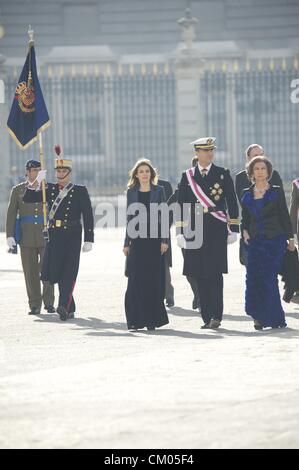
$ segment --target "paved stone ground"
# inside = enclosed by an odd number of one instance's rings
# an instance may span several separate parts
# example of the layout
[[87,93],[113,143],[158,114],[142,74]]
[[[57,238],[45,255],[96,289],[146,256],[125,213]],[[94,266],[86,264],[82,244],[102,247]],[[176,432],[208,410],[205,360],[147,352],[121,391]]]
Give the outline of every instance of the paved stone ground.
[[122,246],[123,230],[97,231],[94,251],[82,255],[80,273],[75,292],[78,314],[77,318],[66,323],[60,322],[57,315],[43,314],[38,317],[27,316],[27,303],[19,256],[6,254],[4,234],[0,234],[0,307],[1,321],[0,344],[0,448],[272,448],[299,448],[299,304],[284,304],[289,327],[284,330],[255,331],[250,320],[244,313],[244,271],[238,262],[238,244],[229,247],[230,274],[225,277],[225,314],[222,326],[218,331],[200,330],[201,321],[198,314],[190,309],[192,297],[189,285],[181,274],[182,258],[179,249],[174,248],[175,265],[172,269],[176,306],[169,311],[170,324],[153,333],[147,332],[129,333],[126,328],[123,301],[126,284]]

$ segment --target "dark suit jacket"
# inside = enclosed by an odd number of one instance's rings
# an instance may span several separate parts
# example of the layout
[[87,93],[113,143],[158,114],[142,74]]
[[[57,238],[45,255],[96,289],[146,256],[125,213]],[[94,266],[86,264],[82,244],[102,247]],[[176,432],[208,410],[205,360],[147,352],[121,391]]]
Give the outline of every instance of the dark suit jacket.
[[171,195],[172,195],[173,191],[172,187],[169,181],[165,180],[159,178],[158,183],[158,185],[163,187],[165,192],[166,200],[167,202]]
[[[173,193],[173,190],[171,184],[166,180],[159,179],[158,181],[158,185],[163,187],[164,188],[167,204],[169,205],[168,201],[171,197]],[[165,252],[165,257],[170,267],[172,266],[172,256],[171,237],[169,232],[169,247],[166,253]],[[169,217],[169,228],[172,226],[173,222],[173,216],[172,212],[170,212]]]
[[[150,196],[150,203],[155,203],[159,204],[166,201],[165,192],[163,187],[158,185],[151,185]],[[139,202],[138,198],[139,186],[140,185],[136,185],[136,186],[127,190],[127,209],[130,204],[137,203]],[[124,243],[124,247],[129,247],[131,240],[126,229],[126,234]],[[161,239],[163,243],[169,244],[169,237]],[[134,215],[127,215],[127,225],[131,219],[134,218]]]
[[293,252],[286,250],[281,273],[282,275],[282,281],[285,283],[284,288],[285,291],[283,296],[283,300],[288,303],[290,302],[295,292],[299,290],[299,269],[298,252],[296,248]]
[[[247,175],[246,170],[243,170],[236,175],[235,180],[235,187],[237,196],[240,204],[241,204],[241,198],[245,189],[250,187],[253,183],[248,179]],[[283,190],[283,184],[281,178],[279,174],[275,169],[269,182],[271,185],[275,185],[280,186]]]
[[291,202],[290,207],[290,215],[294,233],[297,234],[298,239],[299,241],[299,226],[298,219],[299,199],[299,187],[298,189],[296,182],[299,180],[294,180],[292,184]]
[[[280,235],[284,234],[289,238],[293,238],[293,231],[284,193],[283,189],[278,186],[271,185],[269,190],[265,193],[265,204],[261,212],[261,221],[259,221],[255,212],[252,202],[254,197],[253,192],[253,186],[244,190],[244,193],[241,199],[242,209],[242,230],[247,230],[251,238],[262,233],[266,238],[270,239]],[[258,227],[262,222],[262,229]]]
[[170,205],[177,202],[178,200],[179,185],[179,183],[177,188],[170,197],[167,201],[167,203],[170,207]]

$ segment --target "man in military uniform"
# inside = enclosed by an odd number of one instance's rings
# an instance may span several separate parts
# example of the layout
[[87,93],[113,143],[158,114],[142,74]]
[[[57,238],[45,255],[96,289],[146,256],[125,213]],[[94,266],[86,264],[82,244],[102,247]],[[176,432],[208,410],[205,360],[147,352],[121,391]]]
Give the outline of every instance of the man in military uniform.
[[[299,177],[292,182],[291,202],[290,205],[290,214],[293,231],[297,240],[297,244],[299,247]],[[296,297],[299,297],[299,291],[295,292]]]
[[46,310],[50,313],[55,312],[54,306],[54,287],[47,281],[43,282],[43,290],[41,294],[40,272],[41,262],[44,256],[45,242],[43,236],[43,221],[42,204],[39,202],[23,203],[23,197],[27,187],[31,183],[36,179],[37,175],[41,168],[40,162],[35,160],[29,160],[26,164],[26,171],[27,181],[19,184],[13,187],[11,193],[7,212],[6,225],[6,234],[8,247],[12,251],[18,242],[20,246],[22,264],[25,280],[30,311],[28,312],[32,315],[40,314],[41,306],[43,301]]
[[294,233],[297,237],[297,244],[299,241],[299,177],[292,182],[291,202],[290,207],[290,216],[291,218],[292,226]]
[[[227,262],[227,244],[236,241],[239,229],[238,214],[238,205],[233,183],[229,170],[212,164],[214,154],[215,142],[215,137],[205,137],[192,142],[198,159],[198,164],[183,173],[180,181],[178,197],[178,202],[181,208],[181,215],[184,216],[183,206],[186,202],[192,206],[186,220],[182,217],[176,222],[178,245],[185,248],[184,266],[183,275],[196,277],[201,307],[201,313],[204,323],[203,328],[218,328],[222,320],[223,310],[223,273],[228,273]],[[203,220],[201,229],[203,230],[203,242],[201,248],[193,248],[185,239],[186,230],[183,228],[189,226],[193,230],[195,217],[199,215],[201,207],[203,211]]]
[[[82,252],[91,251],[94,240],[94,223],[92,207],[88,192],[85,186],[71,183],[72,160],[60,158],[60,148],[56,147],[56,152],[59,158],[55,158],[55,166],[57,183],[47,183],[46,194],[49,211],[48,219],[49,233],[49,241],[46,247],[42,270],[42,279],[48,281],[52,284],[58,283],[59,291],[59,301],[57,311],[62,321],[73,318],[76,309],[73,294],[79,267],[82,238],[82,230],[81,219],[83,215],[84,235],[84,243]],[[34,183],[35,191],[27,189],[24,196],[24,201],[40,201],[42,196],[39,186],[39,181]]]

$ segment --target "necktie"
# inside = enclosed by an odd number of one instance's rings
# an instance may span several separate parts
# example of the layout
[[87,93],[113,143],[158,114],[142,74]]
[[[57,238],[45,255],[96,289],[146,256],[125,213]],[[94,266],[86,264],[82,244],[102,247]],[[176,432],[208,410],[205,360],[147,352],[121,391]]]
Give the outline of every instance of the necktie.
[[201,174],[203,178],[206,177],[207,171],[206,167],[205,169],[204,167],[201,171]]

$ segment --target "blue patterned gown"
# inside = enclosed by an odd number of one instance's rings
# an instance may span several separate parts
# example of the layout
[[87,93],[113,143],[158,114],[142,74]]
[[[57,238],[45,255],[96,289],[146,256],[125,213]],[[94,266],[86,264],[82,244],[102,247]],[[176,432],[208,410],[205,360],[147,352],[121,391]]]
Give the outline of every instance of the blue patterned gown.
[[282,307],[278,285],[278,273],[280,272],[287,244],[287,235],[280,235],[268,240],[263,233],[263,228],[262,209],[266,203],[277,196],[271,189],[267,191],[262,199],[254,199],[252,192],[245,193],[242,201],[257,218],[258,228],[258,235],[250,239],[249,245],[245,245],[248,255],[248,259],[246,279],[245,306],[246,313],[258,321],[265,327],[270,327],[274,328],[286,326],[285,315]]

